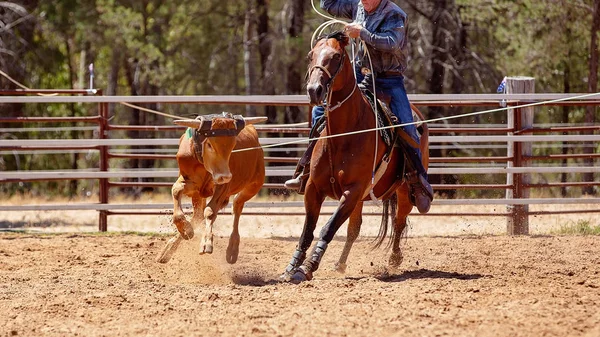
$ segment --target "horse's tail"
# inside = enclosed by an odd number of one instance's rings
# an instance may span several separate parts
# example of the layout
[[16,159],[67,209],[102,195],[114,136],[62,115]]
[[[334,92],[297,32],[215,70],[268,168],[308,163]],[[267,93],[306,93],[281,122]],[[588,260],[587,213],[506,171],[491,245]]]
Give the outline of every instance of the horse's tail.
[[383,243],[387,236],[389,224],[389,220],[391,217],[391,229],[390,227],[391,236],[386,248],[390,248],[392,244],[394,238],[401,233],[395,233],[396,226],[397,200],[397,194],[393,193],[390,198],[383,201],[382,218],[378,235],[375,239],[373,249],[379,248]]

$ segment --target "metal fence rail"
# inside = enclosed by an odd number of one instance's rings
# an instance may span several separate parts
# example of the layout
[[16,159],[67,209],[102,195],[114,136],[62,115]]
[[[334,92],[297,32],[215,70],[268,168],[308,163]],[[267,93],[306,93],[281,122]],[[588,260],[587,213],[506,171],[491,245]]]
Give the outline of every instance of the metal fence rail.
[[[100,181],[99,203],[0,206],[0,211],[73,210],[99,210],[99,230],[107,230],[107,216],[117,214],[164,214],[164,209],[172,209],[172,204],[110,204],[109,188],[131,186],[168,187],[172,182],[118,181],[124,178],[153,178],[174,180],[178,174],[177,169],[148,170],[110,169],[110,159],[155,159],[174,160],[179,138],[114,139],[108,138],[113,130],[134,130],[148,132],[184,130],[180,127],[168,125],[150,126],[109,124],[108,103],[124,103],[213,104],[309,106],[305,95],[287,96],[21,96],[3,96],[0,92],[0,103],[52,104],[57,103],[98,103],[98,115],[85,117],[0,117],[0,123],[93,123],[95,127],[57,128],[40,128],[40,132],[84,130],[97,130],[98,139],[0,139],[0,154],[50,153],[57,150],[68,151],[98,151],[100,160],[98,169],[85,170],[0,171],[0,183],[51,180],[91,179]],[[600,173],[600,165],[586,166],[563,166],[562,160],[593,159],[600,158],[600,154],[562,154],[542,156],[511,154],[505,156],[485,157],[464,156],[460,157],[431,157],[429,174],[484,175],[503,175],[517,178],[505,183],[457,184],[434,184],[434,190],[465,189],[489,189],[513,191],[523,189],[576,186],[600,186],[599,182],[553,182],[534,184],[521,180],[523,175],[548,174]],[[583,146],[585,142],[599,143],[600,134],[575,135],[562,133],[577,132],[593,133],[600,131],[600,125],[543,125],[533,128],[521,128],[508,125],[449,125],[431,124],[430,129],[431,148],[445,149],[476,148],[502,149],[515,144],[532,144],[542,146]],[[510,95],[408,95],[416,106],[446,106],[497,107],[503,104],[514,105],[536,102],[551,105],[600,105],[600,95],[572,101],[545,103],[545,101],[582,96],[579,94],[514,94]],[[278,155],[286,151],[302,151],[306,146],[306,137],[260,137],[261,145],[277,144],[300,141],[284,148],[268,148],[265,160],[288,165],[267,166],[267,177],[292,176],[297,158]],[[436,199],[433,205],[504,205],[508,206],[542,204],[600,204],[599,198],[521,198],[517,195],[513,198],[489,199]],[[290,125],[256,125],[261,136],[269,133],[307,135],[309,130],[307,123]],[[250,211],[245,213],[280,215],[290,215],[303,213],[291,210],[287,212]],[[248,209],[269,208],[272,203],[249,202]],[[299,202],[277,202],[277,206],[291,209],[301,207]],[[460,213],[466,215],[515,216],[510,211],[493,214]],[[154,149],[121,149],[130,146],[160,146],[168,148]],[[266,183],[264,188],[281,188],[282,184]],[[459,214],[432,213],[425,216],[450,216]],[[517,108],[507,114],[520,115],[521,111]],[[593,210],[560,211],[563,212],[597,212]],[[18,127],[15,132],[26,132],[28,128]],[[530,214],[554,214],[550,212],[530,212]],[[540,135],[540,133],[561,133],[554,135]],[[327,202],[325,206],[333,206],[335,202]],[[2,128],[10,133],[11,128]]]

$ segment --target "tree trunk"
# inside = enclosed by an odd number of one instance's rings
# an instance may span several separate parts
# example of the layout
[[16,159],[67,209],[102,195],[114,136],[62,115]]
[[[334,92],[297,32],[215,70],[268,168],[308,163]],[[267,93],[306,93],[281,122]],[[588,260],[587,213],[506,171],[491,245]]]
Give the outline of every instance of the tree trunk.
[[[301,94],[303,82],[299,66],[302,62],[304,53],[300,50],[302,46],[302,38],[301,34],[303,29],[305,18],[305,12],[306,0],[288,0],[284,8],[284,12],[288,14],[285,25],[287,28],[287,54],[286,63],[287,61],[286,91],[286,95]],[[287,106],[285,112],[284,119],[284,123],[297,123],[304,120],[303,115],[299,107],[293,106]]]
[[[588,85],[588,92],[593,93],[598,92],[598,61],[599,57],[598,44],[598,34],[600,30],[600,0],[594,0],[593,17],[591,31],[590,53]],[[596,107],[591,105],[587,107],[585,117],[585,123],[592,126],[595,122],[595,117]],[[591,155],[594,151],[595,144],[592,142],[587,142],[584,146],[584,153]],[[593,172],[583,173],[583,181],[590,182],[594,182],[594,176]],[[593,186],[587,186],[581,191],[585,194],[593,195],[595,192]],[[584,160],[585,166],[594,166],[594,161],[591,156]]]
[[[64,38],[64,42],[67,54],[67,61],[69,80],[69,88],[73,90],[75,79],[74,72],[75,72],[72,60],[72,55],[71,44],[68,37],[66,35]],[[77,185],[78,181],[75,179],[69,181],[69,185],[68,192],[70,198],[74,198],[77,194]],[[78,153],[74,152],[71,157],[71,170],[77,170],[78,166]],[[69,103],[68,106],[70,113],[71,117],[76,117],[76,108],[74,103]],[[78,132],[73,129],[70,133],[70,139],[78,139],[79,137]]]
[[[261,80],[262,94],[269,95],[273,95],[275,91],[272,67],[272,46],[271,35],[269,27],[268,4],[267,0],[256,0],[257,28],[258,48],[260,57],[261,73]],[[277,111],[276,106],[265,106],[265,115],[268,119],[267,124],[278,124]],[[283,177],[267,177],[269,183],[280,183],[284,181]],[[268,133],[267,137],[272,138],[279,137],[279,133]],[[268,193],[279,194],[277,190],[271,189]],[[268,163],[268,165],[277,165],[277,163]]]
[[[446,31],[449,26],[446,21],[445,16],[448,6],[448,0],[438,0],[434,8],[434,12],[430,18],[432,27],[431,57],[430,61],[431,65],[431,74],[428,80],[429,94],[443,94],[444,90],[444,82],[446,74],[446,70],[444,66],[448,58],[448,48],[446,35]],[[428,110],[428,118],[441,118],[444,114],[444,107],[430,107]],[[434,184],[442,184],[447,180],[446,175],[430,175],[430,182]],[[431,157],[443,157],[442,149],[431,149],[430,152]]]
[[[127,60],[127,56],[123,60],[125,67],[125,71],[127,82],[129,86],[131,96],[138,96],[138,91],[136,78],[138,78],[139,68],[139,63],[135,59],[131,65]],[[139,109],[132,108],[131,112],[128,119],[128,125],[140,125],[140,113]],[[127,167],[131,169],[139,168],[139,160],[136,158],[132,158],[128,160]],[[126,130],[127,137],[131,139],[139,139],[140,134],[138,130]],[[129,194],[137,195],[139,191],[132,188],[124,188],[123,191]],[[134,179],[124,178],[125,181],[131,181]],[[138,147],[132,146],[131,149],[134,149]]]
[[[570,60],[572,55],[572,51],[569,44],[567,44],[567,48],[568,48],[565,62],[564,63],[563,88],[564,93],[570,93],[571,91],[570,77],[571,73],[571,64]],[[569,122],[569,116],[570,108],[567,104],[562,107],[562,116],[561,123],[566,126]],[[565,33],[565,39],[570,42],[572,38],[572,32],[569,26],[566,26]],[[562,142],[561,154],[565,155],[569,153],[568,142]],[[568,191],[567,187],[562,186],[560,191],[562,198],[567,197]],[[561,173],[561,182],[564,183],[568,182],[568,173]],[[563,158],[562,163],[563,168],[568,166],[568,160]],[[567,19],[569,19],[569,13],[567,13]]]
[[[116,48],[112,49],[110,68],[108,76],[107,88],[106,93],[109,96],[113,96],[117,95],[119,72],[121,64],[122,58],[121,60],[122,51],[121,46],[117,46]],[[114,104],[108,104],[108,115],[111,116],[114,114]]]
[[[246,95],[254,95],[256,92],[257,83],[255,66],[256,52],[256,45],[254,37],[255,21],[254,15],[255,11],[252,2],[248,2],[245,15],[243,39],[244,61],[244,74],[246,87],[245,91]],[[257,114],[255,105],[246,105],[246,112],[247,116],[256,116]]]
[[[273,81],[271,62],[272,56],[272,44],[269,27],[268,4],[266,0],[256,0],[257,26],[258,47],[260,56],[260,60],[262,77],[262,94],[268,95],[272,95],[275,93],[275,89]],[[277,112],[275,106],[265,106],[265,114],[268,118],[267,123],[273,124],[277,123]]]

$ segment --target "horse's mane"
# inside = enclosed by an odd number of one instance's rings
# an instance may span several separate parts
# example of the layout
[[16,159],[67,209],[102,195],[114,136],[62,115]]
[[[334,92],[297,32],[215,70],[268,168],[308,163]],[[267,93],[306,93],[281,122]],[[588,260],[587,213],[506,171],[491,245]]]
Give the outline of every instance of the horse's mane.
[[349,40],[348,36],[342,31],[337,31],[321,36],[316,40],[329,39],[331,38],[335,39],[340,42],[344,46],[348,44]]

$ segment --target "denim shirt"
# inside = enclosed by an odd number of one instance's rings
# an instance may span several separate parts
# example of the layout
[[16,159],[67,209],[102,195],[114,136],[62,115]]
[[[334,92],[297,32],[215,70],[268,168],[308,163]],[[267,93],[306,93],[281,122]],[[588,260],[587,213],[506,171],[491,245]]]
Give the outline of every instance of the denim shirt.
[[[321,0],[319,6],[333,16],[351,19],[363,26],[359,36],[367,45],[373,66],[372,71],[376,73],[391,71],[404,73],[407,67],[407,60],[408,54],[406,36],[407,14],[397,5],[389,0],[382,0],[378,7],[371,13],[366,12],[360,0]],[[361,44],[356,59],[358,66],[370,68],[369,60],[365,54]]]

